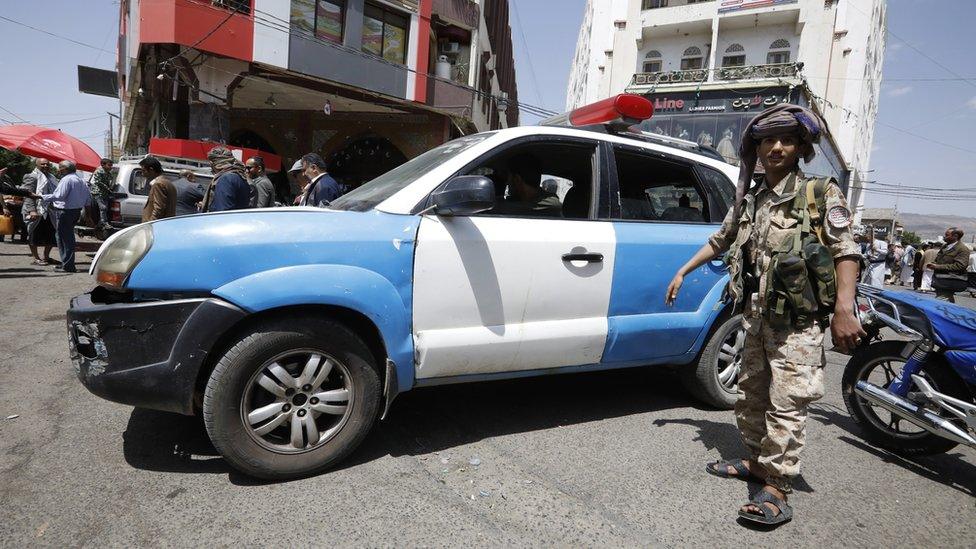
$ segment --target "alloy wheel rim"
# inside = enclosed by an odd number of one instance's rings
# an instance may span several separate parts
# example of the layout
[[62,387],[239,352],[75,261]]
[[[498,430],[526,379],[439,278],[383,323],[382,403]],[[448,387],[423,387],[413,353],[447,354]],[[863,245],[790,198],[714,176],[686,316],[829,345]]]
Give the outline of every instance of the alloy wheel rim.
[[742,363],[742,355],[746,333],[744,328],[740,326],[728,334],[723,341],[716,359],[716,373],[720,384],[727,392],[736,392],[738,378]]
[[241,420],[250,437],[264,448],[281,454],[296,454],[311,451],[324,445],[340,431],[348,421],[355,401],[352,380],[346,366],[329,355],[313,349],[300,349],[283,353],[265,362],[249,380],[240,404]]
[[[869,402],[855,392],[854,395],[855,401],[869,421],[878,429],[889,432],[894,436],[905,439],[916,439],[926,436],[929,432],[919,427],[882,407]],[[904,365],[905,361],[902,357],[880,357],[864,365],[858,377],[859,381],[866,381],[887,390],[901,370],[896,368],[891,363],[899,363]],[[923,372],[919,372],[935,389],[940,389],[934,380]],[[939,414],[938,410],[928,406],[921,406]],[[879,412],[888,418],[882,417]]]

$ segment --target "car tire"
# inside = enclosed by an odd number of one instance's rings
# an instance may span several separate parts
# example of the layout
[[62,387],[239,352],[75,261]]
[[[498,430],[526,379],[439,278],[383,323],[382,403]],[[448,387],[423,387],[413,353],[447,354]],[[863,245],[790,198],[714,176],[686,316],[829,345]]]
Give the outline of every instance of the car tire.
[[334,465],[352,452],[364,439],[378,416],[382,390],[375,358],[363,341],[341,323],[312,317],[273,320],[246,333],[220,358],[207,383],[202,406],[206,429],[216,449],[233,468],[253,477],[272,480],[290,479],[316,474]]
[[745,337],[741,315],[734,315],[721,323],[710,335],[697,363],[681,366],[680,375],[683,385],[698,400],[710,406],[721,409],[732,409],[738,397],[736,383],[741,362],[741,355]]

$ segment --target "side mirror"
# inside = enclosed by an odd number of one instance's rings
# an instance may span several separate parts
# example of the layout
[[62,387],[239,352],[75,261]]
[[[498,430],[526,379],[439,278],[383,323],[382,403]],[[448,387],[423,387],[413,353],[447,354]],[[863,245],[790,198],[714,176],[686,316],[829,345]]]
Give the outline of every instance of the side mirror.
[[495,191],[493,182],[488,177],[470,175],[468,176],[458,176],[449,180],[438,190],[432,196],[435,214],[447,216],[469,215],[478,213],[492,209],[495,204]]

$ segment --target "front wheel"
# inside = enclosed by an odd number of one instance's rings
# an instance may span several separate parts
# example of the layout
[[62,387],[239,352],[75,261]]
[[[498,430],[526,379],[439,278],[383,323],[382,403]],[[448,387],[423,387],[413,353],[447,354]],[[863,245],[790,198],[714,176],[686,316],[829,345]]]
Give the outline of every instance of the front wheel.
[[285,479],[310,475],[328,468],[349,454],[365,437],[376,419],[381,395],[381,386],[375,360],[362,340],[340,323],[315,318],[275,320],[246,334],[223,355],[211,375],[204,394],[203,413],[207,431],[215,447],[231,466],[251,476],[267,479]]
[[741,315],[733,315],[714,330],[704,348],[697,363],[682,366],[681,379],[684,386],[695,398],[709,405],[722,409],[732,409],[737,399],[737,383],[742,361],[742,354],[746,335]]
[[[842,381],[842,391],[845,404],[852,417],[862,430],[865,440],[895,453],[910,455],[925,455],[943,453],[955,447],[957,443],[932,433],[879,406],[875,406],[857,394],[854,389],[858,381],[865,381],[886,389],[901,372],[906,360],[901,354],[907,343],[903,341],[885,341],[858,348],[846,366]],[[959,385],[946,365],[939,361],[930,360],[922,367],[920,374],[938,392],[959,398],[965,398],[957,389]],[[930,412],[939,413],[939,407],[929,404]],[[911,391],[917,391],[913,383]]]

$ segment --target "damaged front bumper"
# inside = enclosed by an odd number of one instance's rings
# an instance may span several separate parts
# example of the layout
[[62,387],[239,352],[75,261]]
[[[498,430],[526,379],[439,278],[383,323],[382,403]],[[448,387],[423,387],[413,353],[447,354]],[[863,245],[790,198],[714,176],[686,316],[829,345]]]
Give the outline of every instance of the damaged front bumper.
[[71,358],[79,380],[92,393],[108,400],[139,407],[188,414],[193,414],[193,398],[199,369],[220,336],[247,315],[242,309],[219,299],[203,298],[123,303],[99,303],[97,290],[73,298],[67,314],[67,326]]

